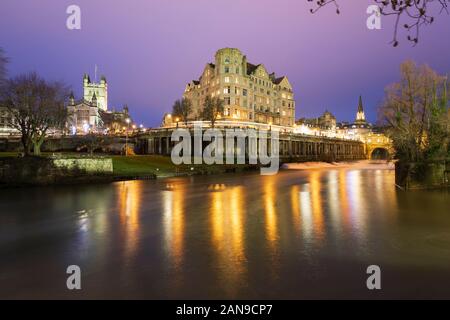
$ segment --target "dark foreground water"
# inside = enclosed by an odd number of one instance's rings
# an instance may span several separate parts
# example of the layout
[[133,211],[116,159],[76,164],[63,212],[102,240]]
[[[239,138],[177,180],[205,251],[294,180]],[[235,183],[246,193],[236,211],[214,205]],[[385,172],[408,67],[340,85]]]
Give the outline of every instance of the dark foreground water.
[[[394,172],[390,170],[356,168],[292,170],[265,177],[255,174],[178,178],[156,181],[134,181],[100,185],[0,190],[0,298],[290,298],[450,298],[450,195],[445,192],[397,192],[394,187]],[[66,290],[67,265],[80,265],[82,272],[82,290],[77,292]],[[366,268],[372,264],[380,265],[382,290],[376,292],[366,289]]]

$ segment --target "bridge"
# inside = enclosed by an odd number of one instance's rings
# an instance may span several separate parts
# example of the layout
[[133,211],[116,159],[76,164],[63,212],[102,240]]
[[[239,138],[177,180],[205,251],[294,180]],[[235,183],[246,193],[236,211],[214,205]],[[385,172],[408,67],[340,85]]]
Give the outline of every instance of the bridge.
[[395,151],[392,144],[391,140],[383,134],[379,133],[370,133],[364,138],[365,152],[367,159],[381,160],[379,159],[385,160],[392,159],[394,155]]
[[[325,161],[331,162],[336,161],[362,160],[367,158],[365,144],[360,141],[307,135],[290,132],[279,132],[279,154],[281,162]],[[141,133],[135,137],[136,145],[138,153],[145,154],[165,155],[170,156],[173,147],[179,142],[172,141],[171,135],[175,128],[162,128],[149,130],[145,133]],[[203,142],[203,149],[211,142]],[[193,130],[190,128],[191,137],[195,136]],[[270,131],[268,131],[268,136],[270,139]],[[191,146],[194,143],[192,137]],[[248,149],[245,154],[248,155]]]

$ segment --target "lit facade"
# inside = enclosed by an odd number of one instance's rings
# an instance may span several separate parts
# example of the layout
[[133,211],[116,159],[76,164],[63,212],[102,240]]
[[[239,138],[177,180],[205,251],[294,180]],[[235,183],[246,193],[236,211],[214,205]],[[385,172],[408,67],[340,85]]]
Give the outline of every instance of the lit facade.
[[215,63],[207,63],[199,79],[191,81],[186,87],[183,97],[191,100],[192,104],[191,120],[201,119],[201,113],[206,96],[217,97],[224,100],[224,111],[221,116],[221,120],[238,120],[293,127],[295,119],[295,103],[292,87],[286,76],[276,77],[274,73],[269,73],[263,64],[254,65],[248,62],[246,57],[236,48],[225,48],[217,51],[215,55]]
[[108,111],[108,85],[105,76],[102,76],[99,83],[92,82],[89,75],[85,74],[83,78],[83,99],[86,101],[92,101],[95,94],[96,100],[96,106],[100,109],[104,111]]
[[98,106],[95,93],[90,101],[84,100],[76,101],[72,93],[69,99],[68,112],[68,125],[69,129],[72,134],[86,134],[90,132],[99,132],[103,125]]

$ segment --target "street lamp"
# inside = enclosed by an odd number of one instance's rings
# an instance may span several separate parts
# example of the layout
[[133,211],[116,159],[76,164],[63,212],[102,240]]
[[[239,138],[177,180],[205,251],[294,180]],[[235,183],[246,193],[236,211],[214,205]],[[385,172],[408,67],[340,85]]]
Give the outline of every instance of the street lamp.
[[178,117],[175,119],[176,123],[176,128],[178,128],[179,124],[179,118]]
[[129,125],[131,121],[128,117],[125,121],[127,124],[126,137],[125,152],[125,156],[129,155],[128,154],[128,137]]

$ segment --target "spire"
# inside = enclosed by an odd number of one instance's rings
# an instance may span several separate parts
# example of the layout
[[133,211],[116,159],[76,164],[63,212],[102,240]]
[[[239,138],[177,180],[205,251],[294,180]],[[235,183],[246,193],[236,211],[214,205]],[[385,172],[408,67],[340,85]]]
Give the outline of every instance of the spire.
[[365,115],[363,107],[362,99],[361,94],[359,97],[358,108],[356,116],[356,123],[361,124],[365,124],[366,122]]
[[92,104],[96,106],[97,106],[97,99],[95,91],[92,97]]
[[359,99],[358,108],[358,112],[362,112],[362,113],[364,112],[363,107],[362,98],[360,94]]

